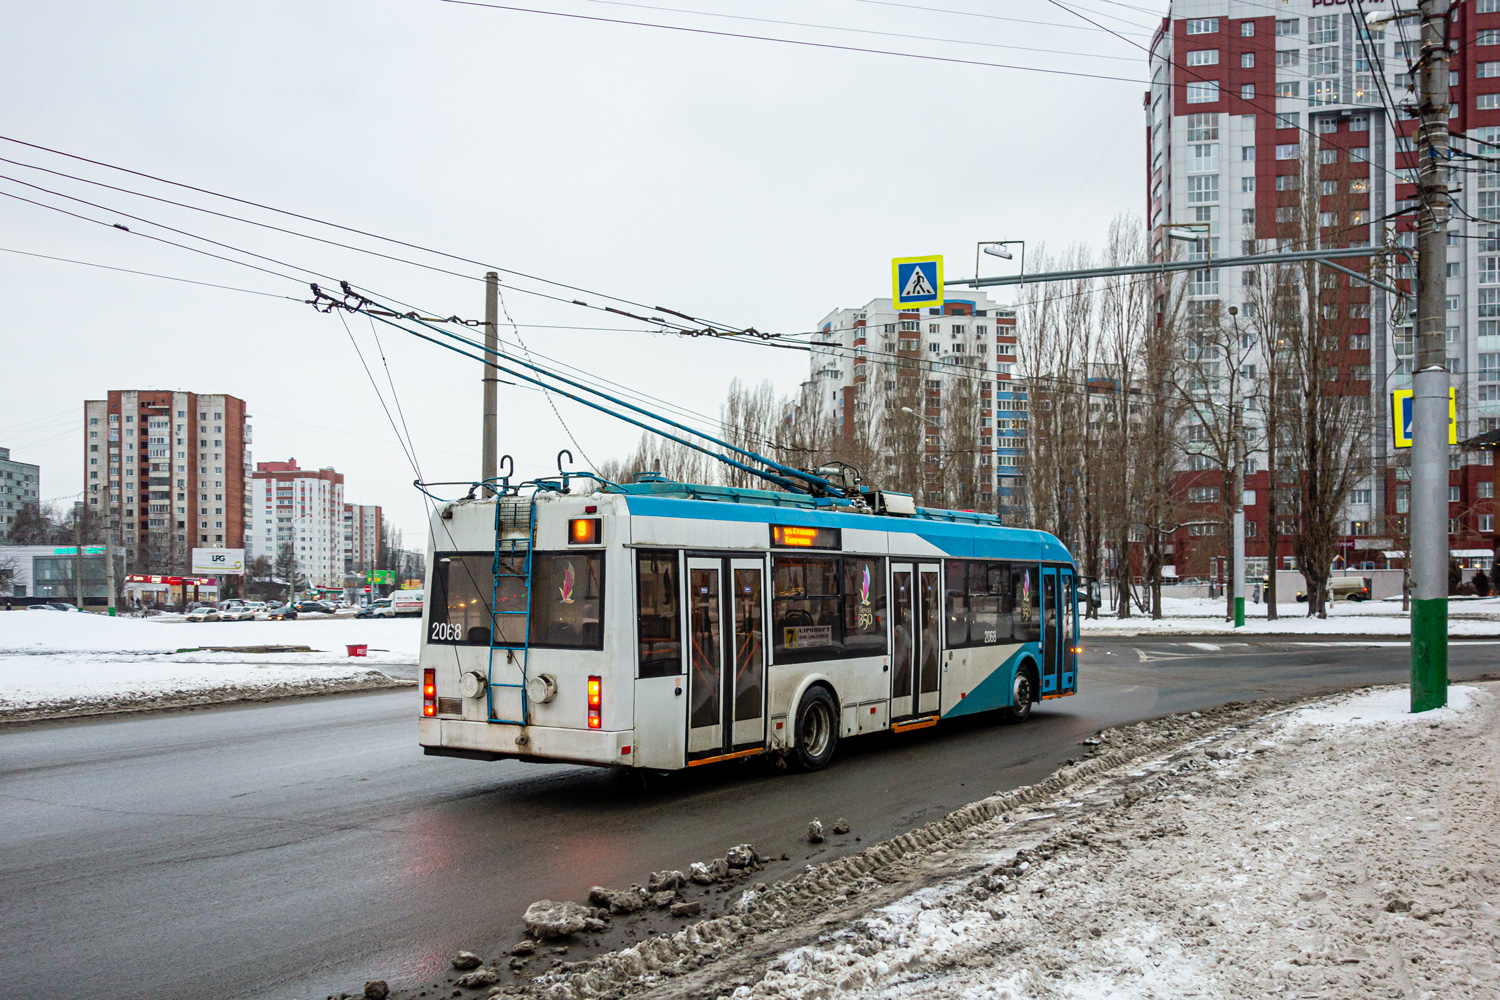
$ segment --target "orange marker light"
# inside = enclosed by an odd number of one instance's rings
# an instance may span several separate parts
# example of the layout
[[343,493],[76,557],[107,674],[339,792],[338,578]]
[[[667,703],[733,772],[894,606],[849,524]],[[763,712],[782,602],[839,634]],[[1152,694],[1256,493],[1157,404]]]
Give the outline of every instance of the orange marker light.
[[583,518],[569,520],[569,544],[598,544],[600,537],[600,518]]

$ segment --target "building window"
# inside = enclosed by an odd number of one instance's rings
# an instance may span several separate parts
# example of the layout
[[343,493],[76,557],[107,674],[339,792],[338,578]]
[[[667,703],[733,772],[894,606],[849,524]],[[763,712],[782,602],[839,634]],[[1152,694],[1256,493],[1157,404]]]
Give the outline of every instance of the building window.
[[1196,82],[1189,82],[1187,86],[1187,104],[1202,103],[1211,103],[1219,100],[1219,85],[1217,81],[1200,81]]
[[1280,19],[1276,20],[1275,33],[1278,36],[1296,36],[1300,34],[1300,19],[1296,18]]
[[1299,148],[1297,143],[1289,143],[1287,144],[1278,144],[1276,147],[1276,160],[1293,160],[1297,158]]
[[1218,115],[1214,113],[1196,113],[1187,116],[1187,142],[1203,142],[1214,141],[1219,138],[1219,132]]
[[1294,49],[1292,50],[1281,50],[1276,53],[1276,66],[1279,68],[1292,67],[1296,67],[1300,65],[1300,52]]
[[1212,203],[1218,201],[1218,175],[1188,176],[1188,203]]
[[1241,23],[1241,37],[1253,37],[1255,33],[1255,23],[1250,20],[1246,20]]
[[1241,162],[1255,162],[1255,153],[1256,147],[1252,146],[1241,147]]
[[1494,94],[1478,94],[1476,100],[1476,108],[1479,110],[1495,110],[1500,109],[1500,93]]
[[1219,29],[1218,24],[1219,18],[1206,18],[1204,19],[1189,19],[1186,23],[1186,34],[1191,35],[1217,33]]
[[1188,169],[1189,173],[1217,172],[1219,168],[1218,143],[1202,143],[1189,146]]
[[1275,96],[1280,99],[1293,99],[1298,97],[1300,92],[1300,87],[1299,83],[1293,82],[1287,83],[1276,83]]
[[1247,83],[1240,86],[1240,98],[1244,100],[1253,100],[1255,97],[1255,88],[1253,83]]
[[1255,62],[1255,54],[1251,52],[1241,54],[1241,67],[1247,69],[1254,68]]
[[1276,178],[1276,190],[1281,191],[1295,191],[1300,189],[1300,175],[1296,174],[1279,174]]
[[1255,190],[1255,178],[1252,176],[1242,177],[1242,193],[1253,193]]
[[1308,44],[1313,45],[1324,45],[1338,42],[1341,15],[1335,15],[1317,16],[1309,18]]
[[1215,49],[1208,50],[1196,50],[1187,52],[1187,66],[1194,66],[1217,65],[1219,61],[1219,50]]

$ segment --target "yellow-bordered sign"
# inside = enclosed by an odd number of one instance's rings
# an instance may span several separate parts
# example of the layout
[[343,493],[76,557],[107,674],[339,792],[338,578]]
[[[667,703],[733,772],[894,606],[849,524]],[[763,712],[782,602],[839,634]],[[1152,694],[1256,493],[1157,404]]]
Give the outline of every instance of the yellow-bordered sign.
[[[1413,390],[1395,390],[1392,394],[1392,407],[1394,448],[1408,448],[1412,447]],[[1449,395],[1449,445],[1458,444],[1456,388],[1450,386]]]
[[943,303],[943,258],[940,254],[918,257],[898,258],[892,259],[893,300],[895,309],[902,310],[931,307],[940,307]]

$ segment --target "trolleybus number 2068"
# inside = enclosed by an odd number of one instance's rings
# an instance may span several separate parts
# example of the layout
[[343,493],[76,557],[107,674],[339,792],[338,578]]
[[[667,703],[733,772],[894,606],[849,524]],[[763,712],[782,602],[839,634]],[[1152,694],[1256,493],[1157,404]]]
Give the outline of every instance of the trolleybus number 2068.
[[[824,766],[841,738],[877,731],[922,729],[944,718],[995,710],[1023,720],[1037,701],[1076,692],[1077,614],[1074,564],[1055,537],[956,512],[920,511],[916,518],[793,510],[736,497],[734,504],[699,500],[704,487],[680,487],[637,492],[465,500],[446,506],[434,518],[421,664],[424,694],[419,739],[429,754],[543,760],[669,769],[771,751],[806,769]],[[496,504],[532,504],[534,510],[495,510]]]

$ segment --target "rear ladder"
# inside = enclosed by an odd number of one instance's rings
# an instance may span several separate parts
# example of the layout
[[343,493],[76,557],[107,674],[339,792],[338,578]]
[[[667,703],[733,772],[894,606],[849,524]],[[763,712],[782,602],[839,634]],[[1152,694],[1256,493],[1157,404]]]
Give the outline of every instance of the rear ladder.
[[[526,502],[528,523],[523,551],[520,540],[513,536],[503,540],[506,511],[511,513],[510,527],[519,528],[519,502],[506,503],[504,497],[496,497],[495,528],[495,551],[493,560],[492,619],[487,676],[487,717],[491,722],[524,726],[530,724],[527,685],[528,678],[527,665],[529,653],[529,610],[531,606],[532,576],[536,521],[535,497]],[[496,716],[493,691],[497,688],[520,688],[521,719],[500,718]],[[501,580],[523,580],[524,588],[522,610],[498,610]],[[501,619],[520,615],[525,617],[522,643],[497,643]],[[521,682],[495,682],[494,677],[495,655],[497,650],[506,651],[504,664],[519,663]],[[516,557],[524,551],[524,567],[522,572],[514,572]]]

